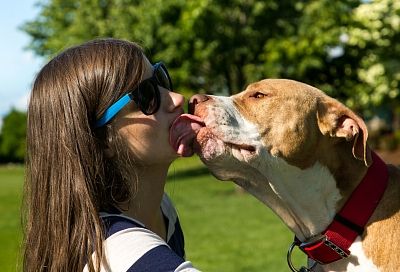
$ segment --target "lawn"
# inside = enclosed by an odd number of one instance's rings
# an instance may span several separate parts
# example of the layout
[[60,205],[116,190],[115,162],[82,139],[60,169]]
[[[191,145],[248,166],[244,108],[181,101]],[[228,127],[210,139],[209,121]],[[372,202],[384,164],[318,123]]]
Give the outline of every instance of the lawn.
[[22,186],[24,175],[23,168],[15,166],[0,167],[0,271],[17,271],[17,261],[19,258],[21,238],[21,228],[20,211],[22,191]]
[[[248,271],[289,271],[286,262],[286,250],[292,240],[292,235],[280,220],[267,208],[251,196],[238,190],[232,183],[217,181],[200,162],[197,158],[179,159],[171,166],[166,189],[176,205],[185,235],[187,259],[191,261],[197,268],[203,271],[233,272]],[[21,199],[23,176],[23,167],[0,167],[0,207],[1,211],[0,222],[0,271],[16,271],[21,234],[19,211]],[[298,252],[295,256],[295,263],[302,264],[305,258]]]

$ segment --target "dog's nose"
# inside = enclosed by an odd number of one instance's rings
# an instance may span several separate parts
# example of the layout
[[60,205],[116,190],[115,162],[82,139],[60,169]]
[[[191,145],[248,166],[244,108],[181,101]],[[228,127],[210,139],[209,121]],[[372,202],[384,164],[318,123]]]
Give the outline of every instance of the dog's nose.
[[189,101],[189,113],[192,114],[194,113],[194,109],[197,104],[207,101],[209,99],[208,96],[201,94],[196,94],[191,97]]

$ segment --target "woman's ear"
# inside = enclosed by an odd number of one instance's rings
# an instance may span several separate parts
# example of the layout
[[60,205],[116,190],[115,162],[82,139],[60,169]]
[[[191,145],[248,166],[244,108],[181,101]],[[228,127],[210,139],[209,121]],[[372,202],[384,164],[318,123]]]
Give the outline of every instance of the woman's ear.
[[330,137],[344,138],[348,141],[353,141],[353,146],[352,151],[353,155],[356,159],[363,160],[366,166],[369,167],[372,163],[371,152],[367,144],[368,133],[367,128],[363,120],[351,110],[336,100],[332,99],[322,98],[318,103],[317,117],[319,129],[323,135],[329,134]]

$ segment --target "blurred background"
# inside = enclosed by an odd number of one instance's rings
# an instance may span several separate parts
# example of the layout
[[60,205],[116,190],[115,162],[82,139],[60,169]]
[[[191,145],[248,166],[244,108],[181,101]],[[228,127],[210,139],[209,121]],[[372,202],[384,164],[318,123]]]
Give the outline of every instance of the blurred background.
[[[400,0],[345,0],[341,1],[319,0],[307,1],[287,0],[98,0],[23,0],[3,2],[0,19],[1,24],[0,123],[0,214],[0,271],[17,271],[21,233],[19,210],[24,172],[26,108],[32,83],[37,72],[51,57],[66,48],[94,38],[111,37],[130,40],[139,43],[153,62],[162,60],[168,67],[176,90],[188,97],[194,93],[229,95],[242,91],[248,83],[265,78],[290,78],[314,85],[342,102],[362,116],[368,125],[370,133],[369,143],[389,162],[400,165]],[[290,234],[274,215],[246,194],[238,193],[234,185],[216,182],[195,157],[176,162],[172,168],[168,187],[180,211],[187,234],[188,256],[203,271],[287,271],[284,255],[291,238]],[[200,190],[192,190],[197,182]],[[261,210],[257,215],[250,212]],[[249,229],[258,231],[251,234]],[[226,203],[221,203],[220,195]],[[227,228],[237,229],[227,232]]]
[[154,61],[163,60],[171,72],[175,88],[189,97],[194,92],[228,95],[243,90],[248,83],[265,78],[292,78],[315,86],[341,101],[364,117],[368,122],[371,132],[370,144],[379,149],[395,149],[400,141],[400,93],[399,89],[400,73],[400,0],[354,0],[340,1],[318,0],[310,1],[282,0],[198,0],[194,1],[176,0],[99,0],[95,1],[83,0],[23,0],[18,3],[6,3],[3,9],[1,55],[2,72],[0,83],[0,117],[2,125],[0,143],[0,162],[24,162],[24,122],[26,105],[31,85],[38,70],[48,59],[67,47],[98,37],[114,37],[135,41],[142,45],[150,59]]

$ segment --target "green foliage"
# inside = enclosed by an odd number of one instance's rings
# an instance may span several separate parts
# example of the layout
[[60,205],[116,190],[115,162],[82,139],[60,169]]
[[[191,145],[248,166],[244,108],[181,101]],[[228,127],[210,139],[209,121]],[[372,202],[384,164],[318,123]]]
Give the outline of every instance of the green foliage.
[[348,28],[349,36],[349,45],[357,49],[362,54],[358,71],[358,77],[361,82],[360,86],[356,90],[356,96],[352,97],[352,103],[361,105],[365,107],[370,106],[375,106],[390,103],[391,100],[396,101],[398,107],[400,98],[399,84],[400,78],[400,62],[398,57],[400,53],[400,2],[393,0],[383,0],[379,1],[372,1],[359,6],[353,13],[355,23]]
[[26,145],[26,113],[20,111],[13,109],[4,117],[1,131],[0,146],[0,160],[10,162],[22,162],[24,161]]
[[142,44],[148,56],[154,60],[164,60],[170,69],[176,88],[185,94],[196,92],[231,94],[242,90],[246,84],[267,77],[279,77],[296,79],[316,86],[355,109],[366,112],[372,107],[386,105],[397,106],[399,102],[400,61],[398,57],[400,52],[400,5],[398,0],[367,1],[355,0],[336,1],[322,0],[315,1],[277,0],[264,1],[258,0],[190,0],[142,0],[49,0],[41,4],[41,11],[37,18],[25,24],[22,29],[32,37],[30,48],[41,56],[51,56],[65,47],[98,37],[113,37],[133,40]]
[[[274,76],[294,78],[317,86],[324,90],[330,95],[338,98],[354,109],[365,110],[393,101],[399,101],[400,96],[398,85],[400,69],[400,62],[396,56],[400,53],[398,44],[400,36],[400,9],[398,1],[387,0],[383,1],[325,1],[321,0],[297,5],[300,10],[299,26],[295,35],[287,36],[279,40],[270,40],[266,46],[265,56],[266,68]],[[338,55],[334,56],[335,50]]]
[[[138,41],[152,60],[163,60],[169,68],[176,88],[187,97],[196,92],[219,94],[231,94],[242,90],[246,84],[267,77],[276,77],[296,79],[318,87],[369,118],[377,108],[387,108],[390,113],[400,106],[400,58],[400,2],[395,0],[368,1],[352,0],[339,1],[321,0],[316,1],[276,0],[265,1],[257,0],[199,0],[195,1],[175,0],[51,0],[40,2],[41,11],[37,18],[25,24],[22,29],[31,36],[30,48],[38,55],[50,57],[66,47],[99,37],[112,37]],[[11,128],[11,133],[3,133],[0,137],[0,156],[19,161],[23,159],[23,144],[19,139],[22,129]],[[14,131],[18,136],[13,139]]]
[[164,1],[156,0],[138,1],[130,0],[88,1],[66,0],[53,0],[41,5],[41,13],[36,19],[25,24],[22,29],[32,37],[31,47],[38,55],[51,56],[63,48],[92,38],[108,36],[133,40],[142,44],[151,58],[164,60],[170,68],[177,87],[184,90],[202,90],[209,93],[239,91],[249,82],[258,78],[251,71],[263,65],[259,57],[262,53],[265,41],[269,38],[280,34],[296,12],[290,1],[249,1],[245,0],[225,1],[214,1],[208,0],[194,1],[172,0]]

